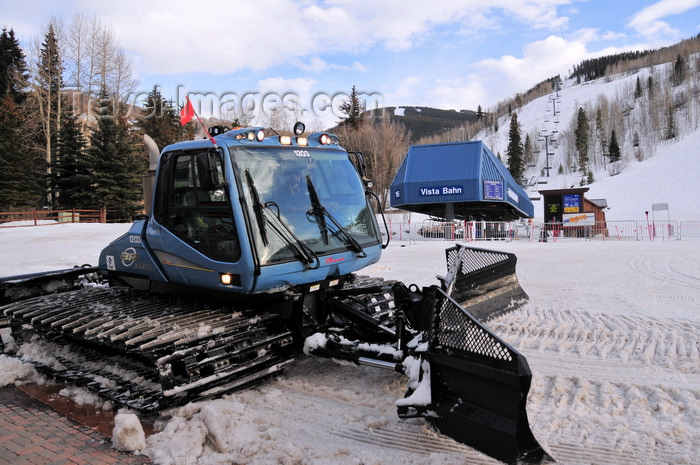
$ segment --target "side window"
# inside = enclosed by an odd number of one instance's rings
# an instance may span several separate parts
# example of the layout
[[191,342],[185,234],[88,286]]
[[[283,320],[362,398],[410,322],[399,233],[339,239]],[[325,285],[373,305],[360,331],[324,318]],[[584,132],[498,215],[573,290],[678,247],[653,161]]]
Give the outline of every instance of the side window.
[[[213,259],[223,261],[237,261],[241,254],[240,247],[232,214],[231,204],[225,188],[212,185],[203,186],[201,164],[196,163],[199,155],[202,160],[201,152],[181,152],[173,154],[167,166],[166,173],[161,177],[168,185],[165,211],[161,216],[164,226],[185,242],[203,254]],[[218,154],[208,157],[213,163],[212,168],[216,173],[219,182],[224,182],[223,167]]]

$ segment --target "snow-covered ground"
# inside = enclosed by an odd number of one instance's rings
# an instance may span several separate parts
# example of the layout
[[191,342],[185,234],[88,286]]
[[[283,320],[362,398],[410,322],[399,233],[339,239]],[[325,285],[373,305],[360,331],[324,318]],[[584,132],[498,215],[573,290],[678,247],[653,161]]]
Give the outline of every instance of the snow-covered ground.
[[[700,450],[700,241],[596,241],[562,240],[555,242],[486,242],[478,246],[513,252],[518,256],[518,278],[531,299],[524,307],[491,323],[492,329],[526,356],[534,375],[528,406],[529,421],[536,437],[560,463],[696,463]],[[402,421],[396,416],[394,402],[404,394],[406,378],[392,372],[304,357],[279,377],[252,390],[178,408],[160,422],[160,431],[146,439],[146,447],[140,450],[159,464],[440,464],[496,463],[489,458],[430,430],[422,420]],[[0,229],[0,276],[94,262],[102,246],[127,230],[128,224],[66,224],[43,227]],[[426,286],[437,282],[435,276],[445,273],[444,249],[451,244],[439,240],[414,243],[392,242],[379,263],[366,270],[368,274]],[[0,385],[32,378],[31,370],[0,354]],[[120,444],[132,444],[127,436]]]
[[[534,436],[561,464],[693,464],[700,455],[700,240],[666,241],[604,241],[560,240],[545,243],[520,241],[480,243],[476,246],[514,252],[518,258],[518,278],[531,299],[525,306],[490,323],[493,330],[527,357],[534,376],[527,409]],[[396,373],[305,357],[294,363],[283,375],[255,389],[176,409],[158,423],[159,431],[146,439],[144,448],[134,417],[120,417],[115,445],[138,450],[160,465],[211,464],[355,465],[454,464],[496,463],[491,459],[429,429],[422,420],[401,421],[397,417],[393,403],[404,395],[406,378]],[[700,129],[692,128],[679,140],[657,146],[653,157],[642,162],[632,161],[623,172],[613,177],[598,171],[587,197],[608,200],[608,220],[642,220],[653,203],[668,202],[671,220],[699,220]],[[50,226],[0,229],[0,276],[97,263],[98,252],[110,241],[128,230],[129,224],[64,224]],[[379,263],[364,271],[368,274],[425,286],[438,283],[435,277],[446,272],[444,249],[451,244],[440,241],[420,241],[416,243],[392,242]],[[612,96],[636,76],[563,88],[561,125],[568,123],[579,106],[601,94]],[[0,354],[0,385],[37,379],[28,366]],[[519,110],[519,121],[527,132],[544,124],[548,99],[544,97]],[[508,124],[502,124],[502,130],[487,140],[493,151],[505,151]],[[562,188],[578,183],[578,176],[552,176],[544,188]],[[63,392],[83,402],[91,398],[81,391],[66,388]],[[542,219],[542,204],[535,204],[535,217]]]

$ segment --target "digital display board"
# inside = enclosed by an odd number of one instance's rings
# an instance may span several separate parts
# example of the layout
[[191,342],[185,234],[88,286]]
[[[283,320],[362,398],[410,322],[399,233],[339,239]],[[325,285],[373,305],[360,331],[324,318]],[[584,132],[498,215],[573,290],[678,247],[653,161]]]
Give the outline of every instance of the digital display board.
[[563,198],[564,213],[577,213],[581,211],[580,198],[581,200],[580,194],[566,194],[562,196]]
[[504,189],[503,188],[503,181],[492,181],[484,180],[484,200],[503,200]]

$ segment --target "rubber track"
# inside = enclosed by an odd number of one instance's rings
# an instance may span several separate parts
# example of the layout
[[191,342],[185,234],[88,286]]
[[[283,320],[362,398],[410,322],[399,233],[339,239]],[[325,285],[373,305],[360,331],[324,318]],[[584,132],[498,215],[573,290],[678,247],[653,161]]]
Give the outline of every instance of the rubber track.
[[383,325],[393,326],[394,322],[394,315],[396,308],[393,294],[389,289],[393,281],[386,281],[382,278],[371,277],[364,275],[353,275],[352,280],[345,283],[344,288],[348,289],[357,288],[366,288],[383,286],[387,288],[387,292],[371,293],[367,293],[347,299],[347,303],[355,306],[377,319]]
[[[115,402],[141,410],[152,410],[200,398],[249,387],[279,372],[294,359],[293,336],[277,315],[259,311],[237,309],[230,305],[215,305],[197,300],[158,295],[126,288],[88,288],[16,302],[0,308],[1,313],[11,318],[14,338],[28,340],[25,334],[28,324],[32,327],[30,334],[39,333],[46,339],[84,348],[73,361],[66,357],[50,365],[35,360],[42,372],[53,372],[54,376],[87,386]],[[130,380],[95,367],[89,359],[111,357],[113,365],[125,362],[132,370],[135,364],[141,378],[149,380],[150,388],[137,388]],[[158,388],[152,389],[154,379]]]

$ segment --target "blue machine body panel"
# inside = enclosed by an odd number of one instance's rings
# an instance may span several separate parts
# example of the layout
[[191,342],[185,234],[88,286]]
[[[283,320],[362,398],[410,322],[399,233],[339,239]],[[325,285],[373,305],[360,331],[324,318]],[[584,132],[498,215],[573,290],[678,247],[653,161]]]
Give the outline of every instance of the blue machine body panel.
[[[105,275],[119,277],[137,287],[151,288],[153,283],[229,292],[237,294],[277,293],[290,287],[332,280],[345,276],[378,261],[382,250],[381,235],[361,181],[345,150],[334,144],[321,145],[313,133],[304,145],[290,144],[280,146],[279,137],[269,137],[262,140],[251,139],[247,135],[261,128],[254,128],[230,132],[216,137],[218,168],[225,181],[219,188],[226,190],[227,203],[220,202],[226,208],[217,210],[205,218],[210,224],[202,224],[202,237],[209,237],[217,225],[235,228],[224,233],[233,240],[219,240],[216,245],[232,248],[224,258],[203,248],[201,240],[179,235],[179,230],[173,226],[175,213],[194,216],[212,207],[172,208],[178,180],[173,181],[175,174],[164,174],[179,169],[179,160],[196,160],[196,154],[214,151],[211,141],[205,140],[176,143],[163,149],[156,174],[156,182],[151,218],[135,222],[128,233],[109,244],[101,253],[99,265]],[[283,199],[273,197],[272,168],[286,170],[301,170],[313,180],[324,205],[361,246],[361,252],[352,247],[346,235],[340,233],[329,218],[324,219],[330,239],[323,240],[322,218],[314,217],[308,207],[299,215],[285,214],[288,210],[281,206]],[[314,262],[306,264],[297,249],[301,241],[308,250],[313,249]],[[231,274],[233,278],[231,284],[222,284],[221,274]],[[269,251],[275,244],[283,259],[272,257]],[[258,203],[263,215],[254,207],[256,194],[264,198]],[[312,231],[311,235],[302,236],[302,226]],[[294,236],[283,230],[281,223],[285,223]],[[157,183],[171,183],[171,191]],[[190,180],[198,176],[196,166]],[[302,182],[304,193],[307,188],[306,182]],[[279,220],[269,221],[274,214]]]
[[534,207],[527,194],[513,178],[508,170],[488,148],[480,141],[420,145],[411,146],[398,171],[391,185],[390,204],[394,207],[444,218],[446,204],[452,204],[456,218],[469,219],[510,220],[520,218],[529,218],[534,216]]

